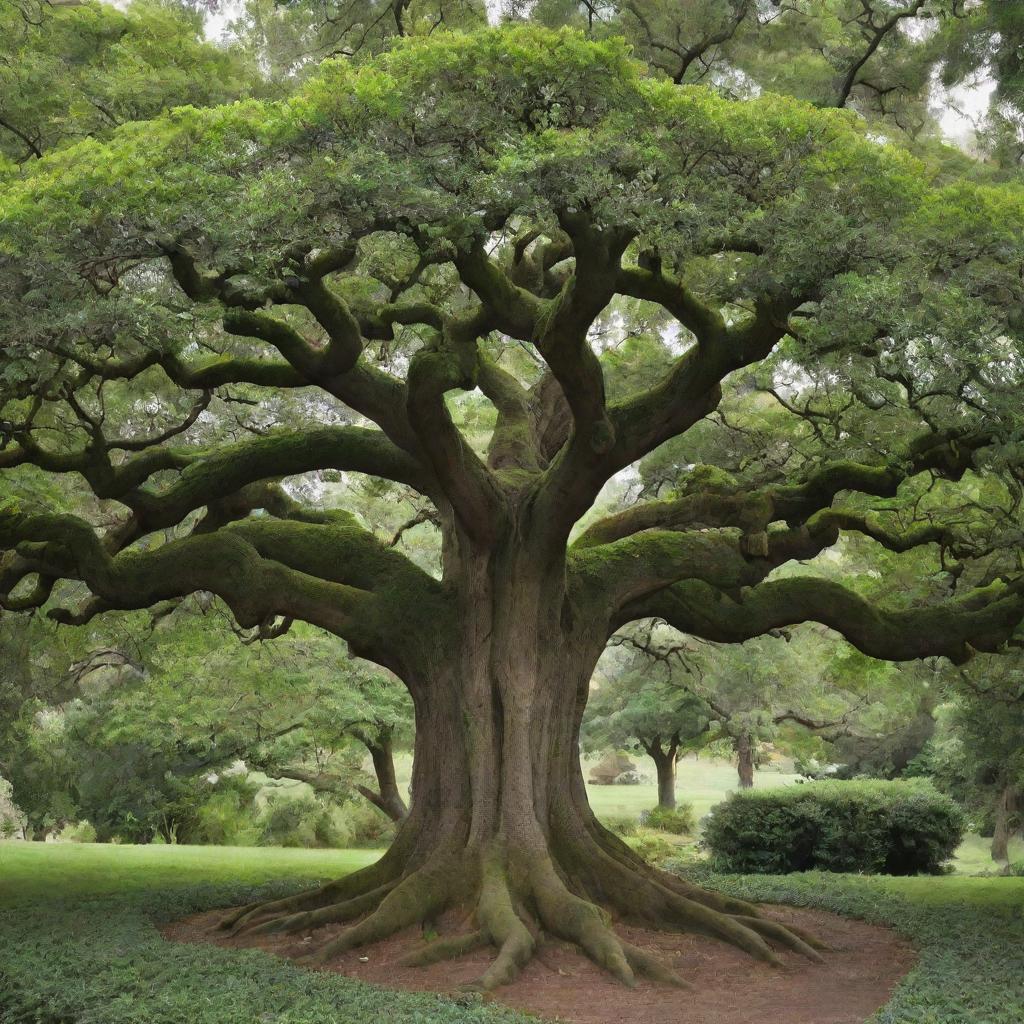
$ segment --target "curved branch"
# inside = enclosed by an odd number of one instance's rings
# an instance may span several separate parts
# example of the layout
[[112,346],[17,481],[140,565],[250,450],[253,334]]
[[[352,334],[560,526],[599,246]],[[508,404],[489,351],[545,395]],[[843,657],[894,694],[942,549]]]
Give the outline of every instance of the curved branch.
[[[417,621],[436,633],[447,619],[441,586],[402,555],[359,528],[259,520],[238,523],[211,533],[197,534],[144,551],[109,552],[88,523],[72,515],[29,515],[0,511],[0,550],[14,550],[42,574],[84,582],[94,596],[90,614],[107,609],[136,610],[202,589],[222,597],[242,627],[253,628],[279,615],[308,622],[346,639],[356,652],[373,652],[374,659],[388,667],[401,666],[401,637],[415,631]],[[60,621],[79,621],[75,614],[59,611],[50,615]]]
[[743,592],[737,600],[729,597],[710,584],[696,580],[680,583],[624,607],[614,624],[614,629],[633,619],[659,617],[681,631],[716,642],[741,642],[774,630],[813,620],[836,630],[861,651],[875,658],[898,661],[942,655],[959,664],[968,659],[974,650],[997,651],[1008,641],[1024,616],[1024,578],[995,583],[937,605],[889,610],[828,579],[797,577],[764,582]]

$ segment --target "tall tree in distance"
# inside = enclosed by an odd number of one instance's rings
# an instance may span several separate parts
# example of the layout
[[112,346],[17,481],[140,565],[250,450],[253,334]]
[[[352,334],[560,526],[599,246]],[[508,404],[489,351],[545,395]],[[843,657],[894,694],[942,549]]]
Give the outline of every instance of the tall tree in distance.
[[[778,945],[818,958],[812,943],[745,904],[649,866],[598,823],[585,800],[577,737],[593,671],[610,635],[636,619],[660,618],[690,635],[731,644],[810,619],[828,625],[874,658],[899,659],[999,650],[1024,615],[1024,583],[1004,539],[1017,536],[1016,485],[1020,364],[1014,313],[1023,307],[1024,204],[1019,188],[948,180],[937,167],[871,138],[849,115],[774,96],[741,103],[649,76],[621,41],[591,42],[572,32],[509,29],[412,39],[365,63],[330,62],[288,101],[176,111],[44,159],[0,189],[0,316],[4,502],[0,516],[3,604],[81,623],[111,609],[137,609],[201,589],[219,595],[243,628],[272,632],[297,619],[344,638],[355,654],[392,670],[408,687],[417,717],[412,806],[390,850],[374,865],[320,889],[232,914],[232,927],[293,930],[359,920],[310,954],[319,963],[463,903],[474,910],[475,929],[424,954],[430,958],[489,942],[500,951],[480,981],[485,989],[507,982],[533,954],[538,928],[575,943],[622,981],[675,975],[615,933],[605,913],[716,937],[774,964]],[[370,475],[414,490],[431,509],[440,535],[440,570],[424,569],[346,510],[309,499],[294,479],[320,471]],[[868,582],[832,577],[815,565],[847,534],[899,553],[923,548],[934,574],[901,602],[871,600]],[[786,422],[769,460],[718,469],[732,443],[727,397],[745,367],[795,381],[760,427]],[[586,519],[608,480],[673,440],[702,446],[663,496]],[[48,474],[74,474],[88,492],[72,510],[37,489]],[[642,346],[643,373],[601,359],[625,334]],[[238,431],[231,412],[250,401],[272,411],[272,424]]]

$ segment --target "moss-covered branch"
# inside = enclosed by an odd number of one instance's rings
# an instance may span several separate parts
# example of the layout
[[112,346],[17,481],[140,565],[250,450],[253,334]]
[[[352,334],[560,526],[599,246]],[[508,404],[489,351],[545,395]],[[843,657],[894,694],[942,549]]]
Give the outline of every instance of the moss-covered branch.
[[[29,515],[10,510],[0,512],[0,551],[13,552],[20,568],[38,573],[45,579],[65,579],[85,582],[100,610],[143,608],[202,589],[221,596],[243,628],[257,627],[278,615],[309,622],[348,640],[353,648],[391,667],[401,665],[404,638],[415,638],[418,623],[436,633],[446,624],[445,600],[439,584],[395,550],[352,522],[326,525],[267,519],[246,520],[147,549],[112,553],[87,522],[72,515]],[[77,622],[75,614],[55,610],[54,619]],[[0,606],[8,606],[9,594],[0,594]]]
[[779,628],[810,621],[830,626],[863,652],[878,659],[905,660],[942,655],[957,663],[966,660],[973,650],[996,651],[1012,636],[1024,616],[1024,579],[997,582],[935,605],[909,608],[885,608],[836,582],[816,577],[797,577],[763,582],[731,598],[709,583],[698,579],[683,582],[625,606],[613,624],[613,629],[638,618],[659,617],[686,633],[719,642],[741,642]]
[[702,478],[692,491],[672,499],[641,503],[606,517],[591,525],[576,542],[576,548],[605,544],[647,530],[692,530],[737,527],[749,535],[766,532],[771,523],[781,521],[794,528],[814,520],[819,531],[829,525],[871,534],[894,550],[907,550],[911,546],[943,540],[949,533],[930,526],[889,535],[883,528],[851,513],[843,515],[837,509],[830,515],[821,514],[845,491],[881,497],[894,497],[902,484],[918,473],[929,471],[948,479],[957,481],[972,466],[976,452],[994,441],[992,432],[928,432],[919,435],[884,463],[874,465],[850,460],[834,460],[809,473],[803,481],[791,484],[777,484],[757,489],[725,483],[710,486]]

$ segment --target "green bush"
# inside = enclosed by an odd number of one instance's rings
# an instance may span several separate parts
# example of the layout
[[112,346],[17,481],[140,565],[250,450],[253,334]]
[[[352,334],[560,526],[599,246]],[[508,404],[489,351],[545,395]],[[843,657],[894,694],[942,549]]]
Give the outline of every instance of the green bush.
[[831,781],[768,790],[737,792],[713,809],[706,822],[704,837],[714,868],[723,872],[778,874],[812,870],[899,875],[938,873],[961,841],[965,826],[964,814],[954,802],[923,780],[849,782]]
[[312,797],[286,797],[271,799],[262,818],[263,830],[260,837],[260,845],[291,847],[314,847],[322,844],[318,840],[318,829],[321,835],[326,831],[321,820],[325,809]]
[[610,814],[601,816],[600,820],[604,827],[616,835],[623,838],[634,835],[639,827],[639,821],[637,817],[626,814]]
[[85,843],[95,843],[97,839],[97,833],[95,828],[87,819],[82,821],[67,823],[59,833],[57,837],[60,842]]
[[661,865],[675,857],[679,852],[679,848],[662,834],[652,830],[640,828],[634,834],[625,839],[626,844],[647,862],[657,865]]
[[675,809],[657,807],[644,813],[641,817],[641,824],[648,828],[662,831],[677,835],[692,834],[696,829],[696,821],[693,806],[686,802],[679,802]]
[[187,840],[194,843],[233,846],[252,846],[257,844],[261,832],[255,821],[255,813],[252,805],[253,789],[238,783],[220,787],[207,798],[197,809],[195,831]]
[[361,796],[343,804],[338,815],[339,826],[345,830],[346,840],[337,845],[354,848],[375,848],[389,846],[396,832],[396,825],[379,810]]

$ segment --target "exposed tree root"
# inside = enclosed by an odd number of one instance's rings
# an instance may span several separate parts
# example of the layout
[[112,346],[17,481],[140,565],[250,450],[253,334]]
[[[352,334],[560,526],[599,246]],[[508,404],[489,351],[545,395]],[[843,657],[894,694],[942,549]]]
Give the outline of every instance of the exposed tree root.
[[385,857],[376,863],[344,877],[312,890],[276,900],[263,901],[237,908],[221,920],[217,927],[221,930],[228,930],[233,935],[254,924],[272,918],[341,903],[373,891],[382,885],[397,878],[400,874],[400,868],[386,863],[390,858]]
[[441,856],[433,863],[413,872],[391,889],[369,915],[315,952],[299,961],[308,966],[320,966],[349,950],[384,939],[405,928],[428,919],[445,907],[450,900],[454,889],[454,865],[452,860]]
[[435,940],[424,947],[408,954],[399,961],[400,966],[409,967],[426,966],[448,960],[453,960],[488,945],[491,941],[481,929],[473,932],[453,937]]
[[260,923],[251,923],[236,930],[234,934],[244,933],[251,935],[268,934],[282,932],[292,934],[303,931],[309,931],[329,924],[342,923],[354,920],[376,908],[396,884],[390,883],[360,896],[313,910],[265,919]]
[[658,958],[631,944],[623,942],[621,944],[626,957],[635,974],[641,975],[653,981],[679,988],[693,988],[690,984],[683,979],[673,970],[661,962]]
[[402,966],[426,965],[457,958],[485,946],[493,946],[497,954],[482,976],[467,988],[488,991],[511,982],[534,955],[544,933],[570,942],[625,985],[634,987],[638,976],[676,987],[689,987],[686,981],[654,955],[621,939],[613,930],[609,911],[641,926],[703,934],[725,941],[769,964],[781,963],[774,948],[793,951],[814,962],[823,962],[818,950],[829,948],[802,930],[764,918],[753,905],[713,894],[648,865],[610,843],[581,843],[561,853],[574,870],[562,873],[546,847],[514,850],[510,858],[497,843],[483,853],[449,848],[399,878],[394,866],[379,864],[310,893],[246,907],[229,915],[221,925],[247,935],[308,932],[330,924],[356,922],[299,962],[317,967],[348,951],[384,939],[412,925],[430,921],[450,906],[471,902],[475,927],[467,933],[436,940],[402,958]]

